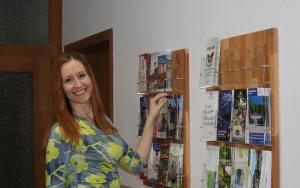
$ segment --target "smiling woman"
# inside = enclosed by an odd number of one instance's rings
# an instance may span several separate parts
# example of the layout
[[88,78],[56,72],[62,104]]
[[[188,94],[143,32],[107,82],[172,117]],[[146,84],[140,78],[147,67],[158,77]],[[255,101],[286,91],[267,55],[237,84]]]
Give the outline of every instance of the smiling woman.
[[[92,90],[92,85],[90,77],[87,73],[84,67],[81,62],[77,60],[71,59],[70,61],[62,65],[61,70],[62,79],[64,92],[70,101],[70,103],[73,108],[74,109],[76,103],[82,104],[86,104],[88,105]],[[80,110],[78,109],[79,110],[75,110],[76,111]]]
[[148,118],[145,125],[144,132],[135,150],[130,147],[121,137],[109,118],[105,115],[103,106],[100,99],[94,75],[86,59],[83,55],[74,52],[60,55],[53,67],[53,97],[54,101],[53,106],[54,112],[57,122],[53,126],[49,134],[47,150],[46,151],[46,187],[96,187],[119,188],[121,184],[118,171],[118,166],[134,174],[139,174],[143,169],[143,162],[148,158],[151,146],[154,126],[154,121],[165,102],[167,94],[162,93],[157,95],[151,99]]
[[73,114],[76,114],[82,117],[88,118],[94,121],[98,127],[107,134],[111,134],[114,129],[108,121],[106,116],[105,116],[103,104],[100,98],[99,93],[94,74],[85,56],[76,52],[69,53],[66,53],[59,56],[53,67],[53,96],[54,102],[53,104],[54,114],[57,120],[61,125],[63,129],[62,130],[66,137],[72,141],[77,143],[79,139],[78,125],[74,119]]

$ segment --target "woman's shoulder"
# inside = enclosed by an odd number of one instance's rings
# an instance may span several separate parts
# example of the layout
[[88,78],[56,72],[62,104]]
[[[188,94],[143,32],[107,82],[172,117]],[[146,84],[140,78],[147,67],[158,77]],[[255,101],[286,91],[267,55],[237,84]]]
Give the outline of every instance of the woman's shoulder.
[[61,126],[60,126],[58,122],[57,122],[52,125],[51,130],[48,137],[48,146],[49,148],[49,144],[54,144],[58,147],[62,148],[63,150],[70,149],[72,147],[72,143],[65,137]]
[[49,132],[54,133],[55,132],[59,134],[61,133],[61,128],[58,122],[55,122],[52,126],[51,131]]
[[114,133],[118,133],[118,129],[117,128],[111,119],[106,115],[105,116],[106,121],[110,124],[112,128]]
[[52,125],[52,127],[49,134],[49,139],[52,138],[57,138],[55,139],[59,138],[63,138],[64,136],[62,128],[59,124],[60,123],[56,122]]

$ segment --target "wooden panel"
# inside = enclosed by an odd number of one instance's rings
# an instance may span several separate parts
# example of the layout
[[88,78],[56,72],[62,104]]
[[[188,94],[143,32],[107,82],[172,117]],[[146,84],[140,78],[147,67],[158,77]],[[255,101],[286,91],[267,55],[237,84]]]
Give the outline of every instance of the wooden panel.
[[45,150],[47,142],[48,134],[52,126],[54,118],[52,112],[52,99],[50,91],[51,87],[50,83],[51,79],[50,70],[51,62],[50,58],[44,57],[39,57],[34,60],[35,64],[34,85],[35,83],[35,144],[35,152],[36,156],[35,167],[36,187],[40,188],[45,187]]
[[248,34],[221,40],[220,66],[219,81],[220,89],[231,89],[258,87],[271,87],[271,81],[270,74],[273,68],[273,63],[271,57],[277,54],[275,43],[276,42],[274,37],[277,33],[277,29],[270,29],[266,30]]
[[189,54],[188,49],[180,49],[182,50],[177,50],[172,52],[172,64],[173,68],[172,77],[172,85],[174,92],[175,93],[179,93],[183,94],[184,99],[183,116],[183,121],[184,125],[183,132],[184,156],[183,166],[183,187],[185,188],[189,188],[190,186],[190,130],[189,109],[190,111],[189,104]]
[[174,93],[182,93],[184,92],[185,80],[186,69],[185,65],[187,64],[188,60],[188,53],[186,49],[182,49],[184,50],[173,51],[172,54],[172,88]]
[[183,186],[185,188],[190,188],[190,115],[189,110],[190,112],[189,99],[189,54],[187,49],[184,49],[186,50],[179,52],[183,54],[184,54],[184,76],[184,118],[183,116],[184,126],[183,136],[184,142],[184,170],[183,181],[184,179]]
[[268,36],[270,43],[268,43],[268,49],[270,49],[272,53],[271,54],[268,58],[270,62],[272,68],[270,70],[269,68],[270,81],[271,89],[272,87],[271,103],[272,117],[271,115],[272,127],[272,188],[279,188],[280,186],[280,157],[279,128],[279,86],[278,59],[278,31],[274,29],[274,32]]

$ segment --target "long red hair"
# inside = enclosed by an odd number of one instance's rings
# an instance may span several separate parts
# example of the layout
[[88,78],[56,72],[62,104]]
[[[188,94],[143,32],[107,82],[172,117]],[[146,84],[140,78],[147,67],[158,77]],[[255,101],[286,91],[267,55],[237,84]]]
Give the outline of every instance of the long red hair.
[[88,75],[90,76],[93,87],[92,86],[91,102],[91,106],[94,118],[94,121],[97,127],[107,134],[111,134],[115,129],[107,119],[104,109],[103,104],[100,98],[99,92],[95,78],[94,74],[85,56],[79,53],[75,52],[70,52],[68,53],[64,53],[60,55],[54,63],[52,71],[53,77],[53,82],[52,86],[53,94],[53,107],[54,115],[59,124],[62,129],[64,136],[69,140],[74,143],[78,143],[80,137],[79,130],[79,126],[76,122],[73,116],[72,112],[72,108],[67,98],[64,93],[61,72],[61,68],[63,64],[68,62],[73,59],[81,62],[85,69]]

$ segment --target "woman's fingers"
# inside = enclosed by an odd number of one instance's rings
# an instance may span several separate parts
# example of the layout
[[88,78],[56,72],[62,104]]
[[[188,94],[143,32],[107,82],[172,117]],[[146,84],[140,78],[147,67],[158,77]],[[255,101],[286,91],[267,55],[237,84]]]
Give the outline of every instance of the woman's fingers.
[[151,102],[155,103],[159,103],[161,99],[167,99],[165,97],[169,95],[168,93],[160,93],[154,96],[154,97],[150,99],[151,101]]
[[148,113],[154,117],[156,117],[159,113],[159,112],[164,105],[167,101],[167,98],[166,97],[170,94],[166,93],[160,93],[158,94],[152,98],[150,100],[150,107],[149,111],[151,111]]

